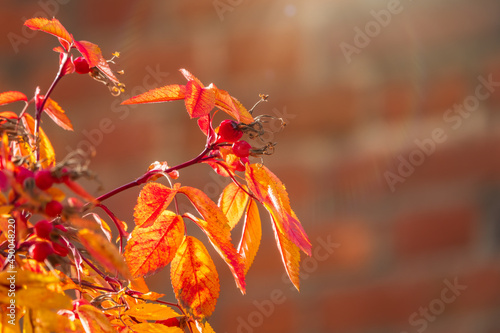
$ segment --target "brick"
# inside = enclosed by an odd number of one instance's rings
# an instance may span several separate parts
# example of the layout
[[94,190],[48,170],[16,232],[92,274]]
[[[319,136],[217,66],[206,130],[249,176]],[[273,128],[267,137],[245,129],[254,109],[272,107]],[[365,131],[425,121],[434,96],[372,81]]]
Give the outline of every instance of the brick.
[[458,250],[465,250],[470,246],[475,234],[478,208],[468,204],[464,204],[425,211],[418,211],[411,213],[407,213],[397,217],[394,226],[393,236],[394,246],[394,254],[400,260],[404,261],[428,255],[434,256],[441,252],[455,249]]

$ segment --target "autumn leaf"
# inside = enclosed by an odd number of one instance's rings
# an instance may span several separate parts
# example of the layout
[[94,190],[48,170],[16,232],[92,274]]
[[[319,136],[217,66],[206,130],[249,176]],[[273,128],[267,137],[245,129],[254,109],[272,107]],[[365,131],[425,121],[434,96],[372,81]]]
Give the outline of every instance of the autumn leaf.
[[241,218],[244,212],[249,198],[248,194],[243,191],[238,185],[233,182],[227,185],[222,192],[219,200],[218,205],[227,218],[230,229],[233,229],[237,224]]
[[132,331],[132,332],[141,333],[184,333],[184,331],[178,327],[169,327],[162,324],[152,323],[138,323],[140,324],[136,324],[129,326]]
[[230,228],[226,217],[216,204],[202,191],[191,187],[181,187],[178,192],[185,194],[203,218],[202,220],[189,213],[185,214],[197,224],[208,237],[215,249],[228,265],[235,279],[237,285],[244,294],[245,292],[245,287],[244,266],[241,257],[236,251],[231,242]]
[[133,97],[126,100],[121,103],[122,105],[137,104],[152,103],[156,103],[177,100],[184,99],[185,97],[186,89],[185,85],[172,84],[162,87],[150,90],[142,94]]
[[[73,131],[73,127],[70,120],[66,115],[64,110],[53,100],[50,98],[48,98],[45,103],[43,111],[47,113],[47,114],[57,125],[66,130]],[[40,98],[44,98],[41,95]]]
[[139,195],[137,204],[135,207],[134,212],[135,222],[137,226],[145,227],[150,226],[169,205],[172,201],[177,192],[177,188],[175,185],[173,190],[161,184],[152,182],[144,186]]
[[171,265],[171,280],[175,295],[181,306],[196,319],[202,319],[208,317],[213,313],[219,294],[220,288],[218,274],[214,264],[205,246],[198,240],[191,236],[187,236],[177,251]]
[[214,108],[215,104],[215,90],[211,86],[207,87],[203,87],[199,85],[196,81],[189,81],[186,85],[185,101],[185,105],[188,112],[191,118],[197,118],[205,115],[209,113]]
[[103,61],[105,61],[102,55],[102,52],[98,45],[87,41],[75,41],[75,46],[78,50],[88,62],[89,67],[95,67]]
[[58,20],[54,18],[50,20],[45,18],[33,18],[28,20],[23,24],[33,30],[39,30],[53,35],[65,41],[68,44],[60,43],[67,48],[67,45],[73,43],[73,39],[72,37]]
[[77,314],[86,333],[92,333],[96,332],[103,333],[111,333],[116,332],[113,327],[104,313],[92,305],[88,305],[84,304],[79,306],[75,311],[76,315]]
[[149,275],[164,267],[170,263],[182,241],[184,236],[184,223],[181,217],[170,211],[163,211],[161,215],[154,221],[153,225],[146,227],[136,227],[132,233],[125,250],[124,255],[130,270],[133,276]]
[[299,276],[300,270],[300,252],[299,247],[282,234],[278,229],[274,220],[272,224],[275,235],[277,245],[280,253],[288,276],[290,280],[296,288],[296,289],[300,291],[300,280]]
[[225,90],[219,89],[214,86],[215,90],[215,105],[238,121],[247,124],[253,122],[253,118],[249,112],[244,108],[242,104],[233,97]]
[[[36,309],[41,308],[52,310],[67,309],[72,309],[71,299],[63,293],[58,292],[50,290],[45,287],[38,287],[32,286],[28,288],[22,288],[16,291],[16,306],[32,308]],[[33,302],[34,299],[43,300],[43,302]]]
[[247,165],[246,174],[247,185],[254,195],[264,206],[272,216],[275,223],[279,231],[288,238],[310,257],[311,253],[311,244],[301,224],[292,210],[289,201],[288,195],[285,187],[281,181],[268,169],[265,166],[258,164]]
[[[54,149],[50,141],[41,127],[39,128],[40,148],[40,156],[41,164],[43,168],[47,168],[52,167],[55,163],[55,154]],[[35,121],[31,115],[25,113],[22,119],[23,123],[27,129],[31,133],[29,134],[34,134],[35,128]]]
[[130,278],[130,273],[122,256],[118,251],[118,250],[113,244],[109,243],[105,237],[99,234],[93,232],[87,229],[83,229],[78,232],[79,240],[91,256],[95,260],[110,272],[118,271],[123,276],[126,278]]
[[180,69],[179,71],[181,72],[186,79],[186,80],[190,81],[194,81],[197,85],[202,87],[204,86],[201,81],[188,71],[185,69]]
[[240,243],[238,247],[238,252],[241,256],[244,262],[245,268],[244,270],[245,276],[253,262],[260,245],[261,237],[262,236],[261,221],[257,204],[253,199],[251,199],[246,211],[245,220],[242,233],[242,237]]
[[146,320],[161,320],[168,319],[174,317],[181,316],[171,308],[165,305],[156,303],[143,303],[132,306],[129,310],[124,312],[124,315],[128,315],[137,319]]
[[10,91],[6,92],[0,93],[0,106],[3,105],[18,101],[23,101],[27,102],[27,98],[26,95],[20,92],[16,91]]

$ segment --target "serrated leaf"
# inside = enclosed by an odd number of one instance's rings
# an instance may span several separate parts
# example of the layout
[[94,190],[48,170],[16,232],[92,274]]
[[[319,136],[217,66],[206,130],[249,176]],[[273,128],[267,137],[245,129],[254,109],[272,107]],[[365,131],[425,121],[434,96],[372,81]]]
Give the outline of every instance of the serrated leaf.
[[184,237],[184,223],[181,217],[170,211],[163,211],[161,215],[154,221],[153,225],[146,227],[136,227],[133,231],[126,247],[124,255],[131,273],[134,276],[148,275],[155,272],[169,264],[173,258]]
[[172,84],[162,87],[150,90],[146,92],[136,96],[130,98],[126,100],[121,103],[123,105],[135,104],[154,103],[164,102],[183,99],[185,98],[186,89],[185,85]]
[[132,332],[141,333],[184,333],[184,331],[178,327],[169,327],[162,324],[152,323],[138,323],[140,324],[136,324],[129,326],[132,331]]
[[124,315],[128,315],[137,318],[135,319],[150,320],[163,320],[168,319],[174,317],[180,316],[180,314],[176,312],[171,308],[165,305],[156,303],[141,303],[143,304],[134,305],[128,310],[124,312]]
[[86,249],[92,257],[94,259],[110,272],[118,271],[123,276],[126,278],[130,278],[130,273],[124,260],[118,249],[103,236],[86,229],[78,231],[78,236],[81,243]]
[[197,118],[205,115],[209,113],[214,108],[215,104],[215,90],[211,87],[204,87],[200,86],[197,82],[192,80],[186,84],[185,104],[187,111],[191,118]]
[[202,230],[208,237],[215,249],[228,265],[235,279],[237,285],[244,294],[245,292],[245,287],[244,266],[241,258],[231,242],[231,234],[227,219],[223,212],[218,207],[205,193],[198,189],[190,187],[181,187],[178,192],[185,194],[192,203],[203,218],[202,220],[188,213],[185,215],[190,217]]
[[262,235],[261,222],[258,207],[255,201],[251,199],[246,211],[245,220],[243,228],[242,235],[240,243],[238,247],[238,252],[241,256],[244,262],[245,267],[244,271],[246,275],[253,262],[260,245]]
[[102,311],[93,306],[84,304],[79,306],[75,311],[75,312],[79,317],[81,323],[86,333],[111,333],[116,332],[106,316]]
[[58,20],[54,18],[50,20],[42,17],[43,18],[33,18],[28,20],[23,24],[33,30],[39,30],[53,35],[64,40],[70,44],[73,42],[73,38],[64,27]]
[[203,243],[191,236],[187,236],[179,248],[171,264],[171,280],[175,295],[181,306],[196,319],[202,319],[208,317],[213,313],[219,294],[220,288],[218,274],[211,258]]
[[20,92],[16,91],[10,91],[6,92],[0,93],[0,106],[18,101],[27,101],[27,99],[26,95]]
[[272,224],[275,235],[277,245],[280,253],[288,276],[290,280],[296,288],[296,289],[300,291],[300,251],[299,247],[292,242],[279,231],[274,220]]
[[215,90],[215,105],[238,121],[247,124],[253,122],[253,118],[249,112],[244,108],[242,104],[233,97],[225,90],[219,89],[214,86]]
[[81,40],[82,41],[74,41],[75,45],[78,50],[83,56],[87,61],[90,67],[95,67],[105,60],[102,55],[102,52],[98,45],[90,42]]
[[220,196],[219,200],[218,205],[227,218],[230,229],[233,229],[237,224],[241,218],[244,212],[249,198],[248,194],[244,191],[237,185],[233,181],[225,187]]
[[265,166],[258,164],[247,165],[246,174],[247,185],[254,195],[264,206],[272,216],[279,231],[293,242],[303,251],[310,256],[311,254],[311,244],[301,224],[296,217],[295,213],[292,211],[286,189],[282,182],[268,169]]
[[57,125],[66,130],[73,131],[73,127],[70,120],[66,115],[64,110],[53,100],[49,97],[45,103],[44,110],[47,114]]
[[[48,168],[52,167],[55,163],[55,154],[54,149],[50,141],[41,127],[39,127],[40,151],[40,158],[41,164],[43,168]],[[27,129],[31,134],[34,134],[35,128],[35,121],[31,115],[25,113],[22,119],[23,123]],[[34,141],[33,144],[34,147]]]
[[145,185],[141,191],[138,198],[138,202],[134,210],[135,223],[138,226],[146,227],[151,225],[169,205],[171,203],[177,192],[177,188],[172,189],[161,184],[152,182]]

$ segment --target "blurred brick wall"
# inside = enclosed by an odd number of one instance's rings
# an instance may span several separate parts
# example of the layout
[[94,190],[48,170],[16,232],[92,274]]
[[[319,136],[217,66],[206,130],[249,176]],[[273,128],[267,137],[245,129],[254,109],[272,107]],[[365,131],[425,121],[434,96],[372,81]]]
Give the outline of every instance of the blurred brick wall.
[[[212,82],[235,95],[249,108],[263,92],[271,95],[270,100],[256,111],[284,116],[289,124],[284,132],[277,134],[278,151],[264,162],[286,183],[294,208],[313,241],[313,257],[304,260],[301,293],[296,293],[282,277],[283,271],[270,227],[264,223],[264,240],[253,267],[248,274],[248,295],[240,296],[222,262],[216,259],[222,281],[221,296],[212,320],[216,332],[337,332],[341,333],[414,332],[438,333],[459,332],[491,333],[500,332],[500,117],[500,3],[496,1],[348,1],[204,1],[1,1],[0,91],[20,90],[30,94],[38,84],[45,90],[55,74],[57,59],[50,49],[57,44],[52,37],[39,34],[14,48],[7,34],[23,35],[22,18],[47,13],[56,16],[78,38],[98,43],[106,56],[117,50],[123,52],[117,66],[126,70],[123,80],[132,96],[155,86],[184,81],[177,69],[186,67],[206,84]],[[94,138],[97,153],[91,164],[107,190],[139,176],[152,161],[165,160],[174,165],[196,155],[203,146],[203,138],[178,102],[129,108],[119,107],[105,87],[83,76],[67,77],[53,95],[76,125],[75,133],[63,133],[46,122],[45,128],[54,139],[61,156],[74,147],[87,148],[82,142]],[[180,182],[212,190],[223,187],[206,167],[198,166],[182,172]],[[137,191],[131,191],[109,201],[110,207],[118,211],[119,217],[130,222]],[[150,285],[171,295],[167,271],[150,278]],[[103,119],[110,119],[111,129],[98,130]]]

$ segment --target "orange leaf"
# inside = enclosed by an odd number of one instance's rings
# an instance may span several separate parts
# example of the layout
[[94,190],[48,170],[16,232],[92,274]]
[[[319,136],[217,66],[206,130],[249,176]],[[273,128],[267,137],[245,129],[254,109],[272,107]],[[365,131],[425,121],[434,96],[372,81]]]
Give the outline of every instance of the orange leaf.
[[186,79],[186,80],[191,81],[192,81],[196,82],[198,86],[204,86],[200,80],[193,75],[188,71],[185,69],[180,69],[180,71]]
[[148,227],[136,227],[133,231],[126,247],[124,255],[133,276],[149,275],[164,267],[170,263],[183,239],[184,233],[184,223],[181,217],[170,211],[164,211],[154,222],[154,224]]
[[191,80],[186,84],[185,103],[186,108],[191,118],[195,118],[203,116],[207,114],[214,108],[215,104],[215,90],[210,86],[205,88],[198,84],[198,82]]
[[230,229],[232,229],[236,226],[244,212],[249,198],[248,194],[243,191],[239,186],[232,182],[231,182],[223,190],[219,199],[218,205],[227,218]]
[[[70,120],[69,119],[66,115],[64,110],[53,100],[49,97],[45,103],[44,110],[51,119],[59,126],[66,130],[68,130],[73,131],[73,127]],[[39,97],[43,98],[43,96]]]
[[187,86],[183,85],[174,84],[150,90],[144,93],[130,98],[126,100],[121,103],[123,105],[133,104],[156,103],[176,100],[185,99],[186,87]]
[[[41,165],[43,168],[47,168],[52,167],[55,163],[55,153],[52,145],[50,141],[41,127],[39,128],[40,150],[40,155]],[[34,134],[35,126],[35,121],[31,115],[25,113],[22,119],[23,122],[28,131],[32,134]],[[33,146],[36,146],[34,141],[30,144]]]
[[299,247],[292,242],[279,231],[273,217],[273,222],[272,224],[275,235],[277,245],[282,258],[282,260],[285,266],[285,269],[290,280],[296,288],[298,290],[300,290],[300,280],[299,276],[300,270],[300,251]]
[[311,244],[302,226],[296,217],[290,206],[288,195],[285,187],[281,181],[268,169],[264,165],[253,164],[247,166],[246,175],[247,184],[254,195],[264,206],[272,216],[280,232],[288,238],[307,254],[311,256]]
[[211,315],[214,310],[219,294],[220,288],[218,274],[214,264],[206,248],[199,240],[191,236],[187,236],[179,248],[171,264],[171,281],[177,299],[182,307],[196,319],[202,319]]
[[178,192],[184,193],[193,204],[199,213],[203,216],[203,220],[196,217],[189,213],[185,214],[196,223],[209,238],[212,244],[221,257],[223,258],[229,267],[235,279],[237,285],[244,294],[245,288],[244,265],[241,257],[237,252],[231,242],[231,237],[230,228],[226,217],[216,204],[203,192],[198,189],[190,187],[181,187]]
[[78,232],[78,236],[81,243],[92,257],[94,259],[110,272],[114,272],[117,271],[126,278],[130,278],[130,273],[124,260],[118,249],[103,236],[95,233],[87,229],[83,229]]
[[249,204],[246,212],[245,221],[243,229],[242,236],[240,243],[238,247],[238,252],[243,259],[245,264],[245,269],[244,271],[246,275],[249,269],[252,264],[260,245],[261,238],[262,234],[261,225],[261,221],[258,208],[256,202],[252,199]]
[[116,332],[113,327],[104,313],[92,305],[88,305],[84,304],[79,306],[75,311],[79,318],[83,327],[84,327],[86,333],[92,333],[96,332],[103,333],[108,333]]
[[137,319],[150,320],[161,320],[168,319],[174,317],[181,316],[179,314],[169,307],[165,305],[154,303],[144,303],[138,304],[133,306],[128,310],[124,312],[124,315],[128,315],[133,317]]
[[234,98],[235,97],[230,96],[228,92],[221,89],[219,89],[214,86],[215,90],[215,105],[219,107],[220,109],[228,114],[240,122],[247,124],[253,122],[253,118],[250,113],[245,109],[241,103]]
[[10,91],[6,92],[0,93],[0,105],[4,105],[10,103],[18,101],[27,101],[27,99],[26,95],[20,92],[16,91]]
[[53,35],[64,40],[65,41],[70,44],[74,41],[72,37],[58,20],[54,18],[51,20],[44,18],[33,18],[28,20],[23,24],[33,30],[39,30]]
[[136,225],[146,227],[151,225],[170,204],[177,192],[177,185],[172,189],[158,183],[148,183],[141,191],[139,196],[137,205],[135,206],[134,215]]
[[162,324],[156,323],[138,323],[140,324],[136,324],[129,326],[130,330],[130,332],[141,333],[184,333],[184,331],[178,327],[169,327]]
[[101,50],[98,45],[95,44],[87,41],[75,41],[74,43],[76,47],[87,61],[89,65],[89,67],[95,67],[103,61],[105,62],[105,59],[103,58]]

